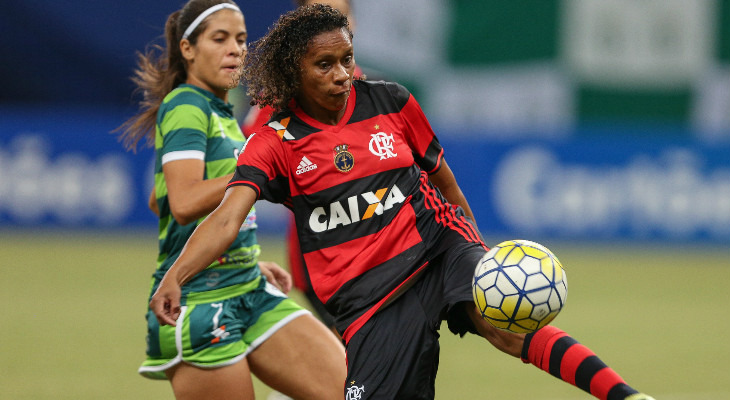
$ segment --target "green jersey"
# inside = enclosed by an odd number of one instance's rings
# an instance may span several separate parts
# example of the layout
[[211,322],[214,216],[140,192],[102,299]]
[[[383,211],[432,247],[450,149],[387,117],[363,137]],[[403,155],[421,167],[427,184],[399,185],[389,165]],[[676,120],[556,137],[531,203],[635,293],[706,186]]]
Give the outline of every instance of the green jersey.
[[[158,267],[153,277],[152,294],[165,273],[178,257],[188,239],[204,217],[186,225],[180,225],[172,216],[168,199],[168,191],[162,167],[167,162],[184,159],[199,159],[205,162],[204,179],[212,179],[234,172],[238,154],[245,141],[238,123],[232,113],[232,107],[208,91],[192,85],[182,84],[164,98],[157,115],[155,142],[156,161],[155,166],[155,189],[160,218]],[[182,287],[182,304],[229,298],[247,291],[257,286],[261,274],[257,264],[260,249],[257,243],[255,210],[252,209],[231,246],[203,271],[195,276]]]

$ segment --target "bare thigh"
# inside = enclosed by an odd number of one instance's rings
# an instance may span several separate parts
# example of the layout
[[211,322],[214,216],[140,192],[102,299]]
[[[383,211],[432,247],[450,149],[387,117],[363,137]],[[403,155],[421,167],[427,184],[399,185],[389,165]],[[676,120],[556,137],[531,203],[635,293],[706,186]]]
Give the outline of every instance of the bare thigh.
[[176,400],[251,400],[255,398],[248,362],[244,359],[235,364],[223,367],[210,369],[199,368],[182,362],[177,366],[166,372],[172,386]]
[[296,318],[280,329],[251,353],[247,357],[252,372],[263,382],[280,392],[296,399],[307,400],[341,400],[344,396],[344,383],[346,376],[346,364],[344,347],[334,334],[312,315],[307,314]]

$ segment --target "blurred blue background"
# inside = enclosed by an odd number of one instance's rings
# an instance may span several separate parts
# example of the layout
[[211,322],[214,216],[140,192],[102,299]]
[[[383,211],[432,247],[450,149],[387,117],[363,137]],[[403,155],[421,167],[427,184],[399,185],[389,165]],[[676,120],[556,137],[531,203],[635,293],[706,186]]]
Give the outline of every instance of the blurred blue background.
[[[730,0],[673,0],[633,1],[527,0],[516,2],[487,2],[476,0],[354,0],[356,58],[365,68],[407,85],[425,109],[446,151],[446,157],[466,195],[489,242],[516,237],[603,240],[730,243]],[[0,227],[6,230],[67,229],[155,230],[156,220],[145,204],[152,184],[152,150],[126,152],[110,132],[136,111],[131,80],[136,53],[150,43],[161,43],[165,18],[184,2],[3,0],[0,26]],[[280,14],[294,7],[290,0],[240,1],[252,41],[260,37]],[[287,213],[280,205],[258,205],[263,234],[283,234]],[[232,98],[239,116],[246,112],[246,97],[240,89]]]

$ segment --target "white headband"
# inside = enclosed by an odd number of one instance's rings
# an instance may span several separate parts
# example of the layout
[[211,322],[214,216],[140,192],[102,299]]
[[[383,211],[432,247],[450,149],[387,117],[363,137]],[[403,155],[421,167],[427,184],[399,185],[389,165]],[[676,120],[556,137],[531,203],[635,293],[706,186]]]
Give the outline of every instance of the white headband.
[[185,31],[181,39],[187,39],[198,26],[202,21],[210,15],[216,12],[225,8],[241,12],[239,8],[233,4],[227,3],[223,3],[212,6],[200,14],[189,26]]

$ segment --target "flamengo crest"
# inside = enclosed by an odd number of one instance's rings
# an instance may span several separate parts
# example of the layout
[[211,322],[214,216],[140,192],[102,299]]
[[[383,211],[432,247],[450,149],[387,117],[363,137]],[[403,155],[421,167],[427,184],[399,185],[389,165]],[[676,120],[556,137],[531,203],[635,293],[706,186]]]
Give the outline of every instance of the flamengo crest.
[[371,135],[371,139],[369,143],[369,149],[374,155],[379,156],[381,160],[389,158],[396,157],[398,154],[393,152],[393,146],[394,142],[392,133],[389,135],[384,132],[379,132]]
[[347,389],[346,396],[346,400],[360,400],[365,390],[363,384],[359,387],[353,385],[348,388]]

